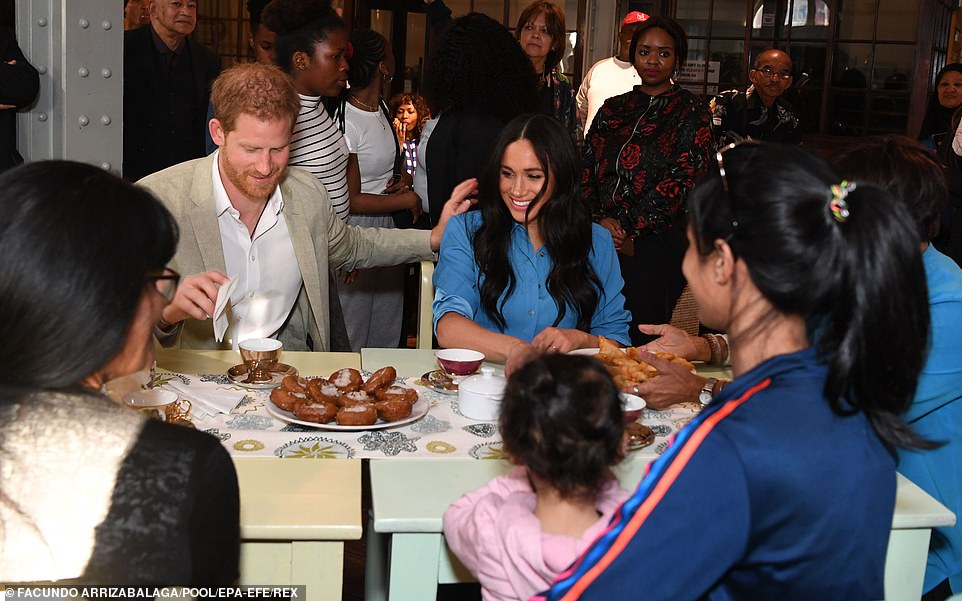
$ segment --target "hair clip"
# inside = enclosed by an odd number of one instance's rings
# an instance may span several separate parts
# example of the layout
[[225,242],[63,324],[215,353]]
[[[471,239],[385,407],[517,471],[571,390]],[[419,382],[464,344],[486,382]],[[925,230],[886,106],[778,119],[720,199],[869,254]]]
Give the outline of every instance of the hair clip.
[[845,199],[849,193],[856,188],[856,183],[844,180],[839,184],[831,185],[832,198],[830,202],[830,209],[835,220],[840,223],[846,222],[850,214],[849,208]]

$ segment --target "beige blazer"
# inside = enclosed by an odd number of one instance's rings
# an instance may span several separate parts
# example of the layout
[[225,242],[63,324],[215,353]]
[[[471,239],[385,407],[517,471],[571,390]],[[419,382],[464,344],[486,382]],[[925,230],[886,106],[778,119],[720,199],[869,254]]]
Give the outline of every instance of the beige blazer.
[[[303,285],[291,314],[277,336],[289,350],[305,350],[326,351],[329,347],[330,332],[328,298],[328,269],[348,269],[402,264],[433,258],[429,231],[350,227],[336,216],[326,190],[310,173],[291,167],[280,186],[284,203],[283,214],[291,237]],[[170,265],[184,276],[215,270],[226,273],[225,260],[213,198],[211,170],[214,155],[176,165],[143,178],[138,183],[153,192],[174,216],[181,231],[177,251]],[[165,347],[178,343],[183,348],[230,348],[231,329],[220,344],[214,339],[212,319],[202,321],[187,319],[173,336],[160,338]]]

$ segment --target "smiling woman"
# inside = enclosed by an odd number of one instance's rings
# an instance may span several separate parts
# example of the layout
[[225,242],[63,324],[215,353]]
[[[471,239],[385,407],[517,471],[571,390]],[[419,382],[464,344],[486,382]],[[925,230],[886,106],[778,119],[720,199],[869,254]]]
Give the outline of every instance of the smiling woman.
[[610,236],[599,225],[593,225],[578,193],[576,152],[571,138],[557,121],[545,115],[525,115],[512,120],[501,133],[478,184],[479,209],[453,218],[444,235],[434,281],[436,292],[433,307],[436,333],[441,346],[473,349],[483,352],[488,359],[506,363],[506,371],[512,371],[538,350],[564,352],[579,348],[597,346],[598,334],[626,344],[628,315],[621,292],[622,285]]

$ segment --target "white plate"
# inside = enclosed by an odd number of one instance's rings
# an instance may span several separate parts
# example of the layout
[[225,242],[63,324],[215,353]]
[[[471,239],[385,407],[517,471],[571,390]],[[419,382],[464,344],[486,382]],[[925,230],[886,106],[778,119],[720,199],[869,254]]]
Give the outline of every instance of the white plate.
[[365,426],[349,426],[339,425],[334,422],[324,424],[297,419],[292,412],[280,409],[269,400],[265,403],[270,416],[285,422],[315,428],[336,431],[359,431],[392,428],[408,424],[418,420],[425,416],[429,411],[431,404],[428,399],[422,397],[413,405],[411,415],[403,419],[391,422],[378,421],[374,424]]
[[577,349],[570,351],[565,354],[572,355],[576,355],[593,356],[599,353],[600,348],[594,347],[596,348],[583,348]]

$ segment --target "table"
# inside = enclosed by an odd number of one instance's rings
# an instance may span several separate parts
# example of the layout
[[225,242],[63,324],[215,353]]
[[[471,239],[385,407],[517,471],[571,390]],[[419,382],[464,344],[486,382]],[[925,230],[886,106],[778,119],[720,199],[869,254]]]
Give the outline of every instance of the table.
[[[477,461],[462,459],[409,458],[402,461],[377,459],[370,462],[373,509],[368,538],[366,589],[366,600],[417,601],[436,598],[438,584],[474,581],[472,577],[445,545],[441,531],[441,517],[448,505],[466,492],[476,489],[492,478],[506,472],[511,466],[505,461]],[[896,503],[887,555],[884,586],[887,601],[918,600],[920,596],[931,528],[953,524],[956,516],[899,473]],[[409,350],[362,349],[362,366],[367,369],[390,359],[401,373],[420,373],[432,367],[433,354],[429,351]],[[622,484],[630,490],[637,486],[648,463],[660,454],[664,441],[657,441],[652,446],[629,455],[615,470]],[[699,366],[699,374],[727,377],[722,370]],[[664,413],[646,411],[645,422]],[[679,417],[672,425],[679,427],[688,422]]]
[[[262,585],[307,585],[307,599],[321,601],[341,599],[344,558],[344,540],[360,540],[362,533],[361,508],[361,462],[356,460],[332,461],[278,461],[269,457],[250,456],[234,448],[221,432],[211,432],[219,436],[231,453],[238,476],[240,494],[241,584]],[[156,353],[158,368],[186,374],[222,373],[239,361],[238,354],[230,351],[195,351],[166,349]],[[282,359],[304,373],[328,373],[340,367],[360,367],[360,356],[350,353],[301,353],[285,352]]]

